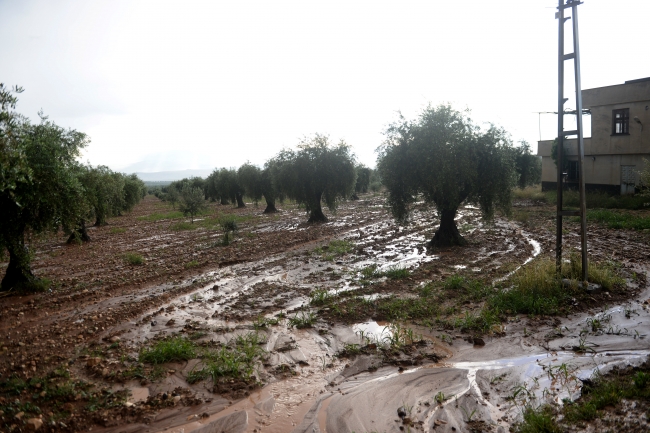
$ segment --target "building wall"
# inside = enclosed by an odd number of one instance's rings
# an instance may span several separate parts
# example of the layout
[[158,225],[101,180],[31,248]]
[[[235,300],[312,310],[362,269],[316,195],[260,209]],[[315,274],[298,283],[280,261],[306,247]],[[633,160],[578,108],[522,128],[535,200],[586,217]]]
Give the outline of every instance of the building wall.
[[[644,169],[644,158],[650,160],[650,80],[646,80],[619,85],[600,88],[583,90],[583,106],[591,110],[591,138],[584,139],[585,151],[584,165],[585,181],[589,189],[606,189],[613,192],[617,190],[614,186],[621,184],[621,165],[635,166],[635,171]],[[557,177],[557,169],[551,156],[552,140],[538,141],[538,155],[542,156],[542,178],[544,189],[555,188]],[[629,108],[629,135],[612,135],[613,109]],[[565,141],[565,155],[570,160],[577,160],[577,139],[569,139]],[[642,124],[635,122],[634,117],[638,118]]]

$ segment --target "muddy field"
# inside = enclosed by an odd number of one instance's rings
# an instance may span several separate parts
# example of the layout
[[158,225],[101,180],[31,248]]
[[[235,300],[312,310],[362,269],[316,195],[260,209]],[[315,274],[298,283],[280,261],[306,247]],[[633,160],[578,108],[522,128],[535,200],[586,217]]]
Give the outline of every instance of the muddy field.
[[[481,299],[450,290],[454,281],[480,281],[483,289],[507,285],[509,276],[554,251],[554,207],[523,201],[515,204],[513,218],[498,217],[491,225],[481,222],[478,209],[467,205],[458,215],[458,228],[469,242],[467,246],[427,252],[424,244],[433,236],[436,221],[433,210],[419,206],[410,225],[401,228],[392,221],[379,194],[344,203],[326,224],[308,225],[304,211],[287,204],[278,215],[262,215],[263,208],[249,204],[244,210],[215,205],[192,224],[150,195],[130,214],[110,220],[108,226],[90,229],[91,243],[66,246],[64,235],[33,240],[35,274],[52,279],[52,290],[34,296],[6,296],[0,299],[0,431],[203,432],[292,432],[507,431],[521,418],[522,408],[531,401],[556,403],[580,397],[581,383],[599,369],[602,373],[615,366],[642,364],[650,353],[647,275],[650,249],[647,233],[589,227],[591,259],[615,264],[625,283],[615,290],[575,298],[552,318],[505,314],[497,324],[480,325]],[[611,418],[621,431],[649,431],[642,408],[632,409]],[[438,315],[414,315],[405,307],[439,289],[439,305],[419,305],[420,310],[435,307]],[[218,221],[223,214],[235,214],[239,227],[227,246]],[[567,223],[567,248],[579,243],[577,224]],[[607,419],[582,426],[583,431],[603,431]]]

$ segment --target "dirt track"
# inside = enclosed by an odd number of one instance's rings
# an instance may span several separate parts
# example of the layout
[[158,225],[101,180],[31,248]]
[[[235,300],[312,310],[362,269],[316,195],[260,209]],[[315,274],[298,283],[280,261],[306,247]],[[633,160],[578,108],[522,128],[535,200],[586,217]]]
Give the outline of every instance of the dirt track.
[[[151,221],[140,218],[172,210],[150,196],[129,215],[112,219],[109,226],[91,229],[91,244],[65,246],[63,236],[36,241],[35,273],[53,279],[53,292],[33,296],[3,298],[0,314],[1,344],[0,370],[3,380],[11,376],[26,379],[49,377],[52,383],[79,380],[94,387],[77,386],[64,402],[39,393],[35,383],[24,390],[4,388],[0,405],[9,409],[2,416],[2,429],[20,431],[26,419],[42,415],[43,431],[77,431],[102,428],[111,431],[250,431],[398,431],[405,426],[396,420],[399,406],[415,406],[407,428],[442,431],[467,428],[463,410],[476,412],[476,431],[505,428],[517,417],[517,406],[499,412],[507,387],[486,402],[486,371],[504,369],[511,384],[525,382],[541,354],[550,354],[549,361],[567,356],[585,372],[582,361],[562,352],[576,335],[570,333],[550,343],[544,336],[558,324],[521,318],[506,325],[505,336],[485,337],[485,347],[463,341],[468,335],[452,330],[453,345],[441,340],[439,330],[413,325],[425,343],[378,360],[376,355],[334,356],[359,340],[359,333],[384,338],[387,324],[378,325],[369,317],[353,319],[321,310],[314,328],[297,331],[285,322],[258,330],[253,321],[283,312],[290,317],[309,307],[309,294],[319,290],[338,295],[349,292],[372,301],[378,296],[411,296],[424,282],[437,281],[460,272],[496,281],[539,254],[549,254],[553,246],[553,208],[519,205],[532,215],[526,225],[498,218],[494,225],[484,226],[474,208],[463,208],[457,224],[470,243],[467,247],[427,253],[423,246],[435,229],[431,210],[417,209],[413,225],[403,228],[393,224],[379,196],[343,204],[327,225],[306,225],[304,212],[287,206],[279,215],[265,216],[254,205],[240,210],[215,205],[195,230],[172,230],[179,219]],[[167,335],[186,335],[207,346],[223,344],[254,329],[262,334],[267,355],[254,383],[222,383],[217,390],[209,380],[190,385],[185,379],[199,361],[170,364],[158,372],[137,362],[138,350]],[[590,228],[591,257],[614,260],[645,277],[649,249],[646,234]],[[623,305],[643,291],[644,277],[623,293],[595,295],[573,309],[583,315],[565,319],[569,329],[577,329],[588,314],[595,314],[606,305]],[[647,339],[632,337],[632,328],[645,335],[641,323],[617,322],[613,315],[615,325],[628,330],[630,339],[598,336],[607,350],[631,352],[614,359],[635,362],[647,356]],[[243,218],[236,239],[228,247],[220,246],[221,231],[205,222],[219,212],[234,213]],[[384,271],[396,266],[412,269],[407,279],[383,279],[366,287],[360,271],[371,264]],[[326,246],[333,239],[346,239],[354,248],[330,259]],[[139,252],[146,260],[144,265],[129,265],[123,257],[126,252]],[[432,397],[438,392],[455,397],[437,406]],[[567,238],[577,244],[579,237],[569,232]],[[26,415],[14,418],[20,408]],[[633,309],[646,314],[640,304]],[[469,312],[479,306],[463,306]],[[126,405],[120,402],[130,392]],[[131,374],[140,367],[140,376]]]

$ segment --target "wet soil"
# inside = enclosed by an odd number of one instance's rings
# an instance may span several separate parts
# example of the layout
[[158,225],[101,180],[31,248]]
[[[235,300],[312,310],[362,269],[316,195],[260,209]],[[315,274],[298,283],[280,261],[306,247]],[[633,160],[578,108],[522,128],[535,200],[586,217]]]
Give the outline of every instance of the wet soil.
[[[241,217],[240,229],[231,245],[221,245],[223,234],[216,225],[198,223],[194,230],[174,230],[183,217],[149,221],[148,215],[171,212],[170,207],[149,196],[130,214],[110,220],[108,226],[90,229],[92,243],[66,246],[64,235],[32,240],[35,274],[52,279],[52,291],[36,295],[3,297],[0,301],[0,373],[2,377],[0,427],[7,431],[24,431],[41,419],[40,431],[65,431],[274,432],[405,431],[506,431],[520,416],[524,402],[511,398],[514,388],[525,386],[527,396],[556,403],[580,396],[580,378],[588,377],[597,365],[602,371],[616,365],[642,363],[648,356],[647,263],[650,250],[648,234],[589,226],[591,258],[618,262],[628,283],[624,289],[587,296],[571,306],[572,315],[560,318],[510,317],[498,331],[481,335],[453,330],[444,331],[412,322],[410,341],[395,324],[381,322],[382,317],[339,313],[319,307],[315,294],[366,299],[413,296],[425,285],[459,273],[497,283],[535,257],[553,254],[555,235],[554,207],[523,202],[514,207],[527,216],[516,220],[499,217],[490,225],[481,222],[478,209],[467,205],[460,212],[456,223],[469,245],[432,251],[424,247],[437,228],[433,210],[418,206],[410,226],[397,226],[387,213],[382,196],[370,196],[343,204],[326,224],[307,224],[305,212],[287,204],[279,214],[265,215],[252,204],[242,210],[213,204],[205,220],[227,212]],[[259,336],[264,355],[257,358],[253,377],[206,379],[190,384],[187,377],[205,364],[203,357],[155,366],[138,361],[140,350],[179,334],[205,350],[217,350],[252,332]],[[566,224],[566,249],[579,246],[577,224]],[[572,372],[560,383],[547,372],[570,363]],[[409,269],[408,277],[394,279],[380,275],[399,268]],[[131,265],[123,258],[126,253],[142,254],[144,265]],[[583,329],[596,317],[607,325],[584,334]],[[314,316],[308,328],[300,329],[297,320]],[[481,305],[460,305],[461,312],[473,312]],[[337,250],[331,240],[344,241],[345,248]],[[396,339],[403,338],[400,344],[384,344]],[[376,273],[369,281],[368,267]],[[575,347],[590,349],[576,354]]]

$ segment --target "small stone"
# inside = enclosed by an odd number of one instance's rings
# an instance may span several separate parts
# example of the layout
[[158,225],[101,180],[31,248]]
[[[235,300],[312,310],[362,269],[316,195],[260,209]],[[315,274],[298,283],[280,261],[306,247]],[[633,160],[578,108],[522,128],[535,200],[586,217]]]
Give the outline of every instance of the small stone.
[[86,363],[87,367],[92,367],[101,363],[101,358],[97,357],[88,358],[88,359]]
[[108,340],[112,343],[120,342],[121,340],[119,336],[114,336],[112,337]]
[[131,407],[134,406],[134,403],[130,402],[126,401],[128,402],[125,402],[125,406],[127,407]]
[[473,344],[476,346],[485,346],[485,341],[481,338],[474,337],[473,340]]
[[39,430],[42,426],[43,425],[43,421],[41,419],[37,418],[31,418],[27,420],[27,424],[26,425],[27,429],[31,431],[35,431]]
[[201,414],[201,418],[204,419],[209,418],[210,415],[206,412],[205,412]]
[[24,412],[22,411],[20,412],[18,412],[15,416],[16,419],[20,420],[24,416]]
[[191,415],[186,418],[187,421],[190,421],[198,418],[198,415],[194,414],[195,415]]
[[105,377],[109,376],[110,372],[111,371],[107,368],[104,368],[102,371],[102,376]]
[[177,395],[172,398],[173,403],[175,404],[179,402],[180,402],[181,398],[182,397]]

